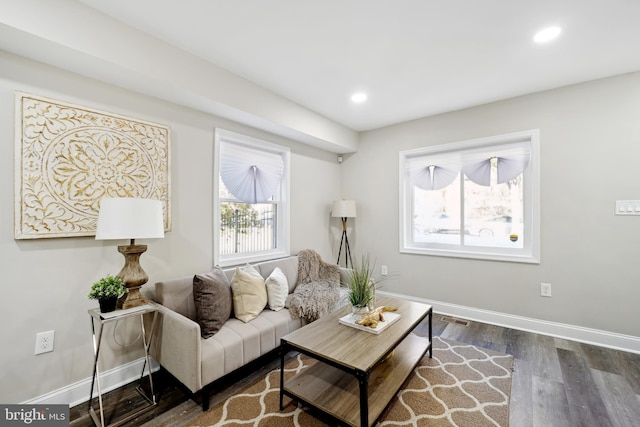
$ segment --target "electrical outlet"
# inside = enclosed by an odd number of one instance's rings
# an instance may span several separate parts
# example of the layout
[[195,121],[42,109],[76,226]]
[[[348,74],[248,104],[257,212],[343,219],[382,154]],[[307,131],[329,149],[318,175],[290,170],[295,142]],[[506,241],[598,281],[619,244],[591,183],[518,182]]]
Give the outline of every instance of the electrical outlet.
[[550,297],[552,296],[551,285],[552,284],[546,283],[541,283],[540,291],[540,295],[544,297]]
[[35,354],[47,353],[53,351],[54,346],[54,342],[55,330],[39,333],[36,335]]
[[381,274],[382,276],[386,276],[388,274],[388,270],[386,265],[382,265],[381,268]]

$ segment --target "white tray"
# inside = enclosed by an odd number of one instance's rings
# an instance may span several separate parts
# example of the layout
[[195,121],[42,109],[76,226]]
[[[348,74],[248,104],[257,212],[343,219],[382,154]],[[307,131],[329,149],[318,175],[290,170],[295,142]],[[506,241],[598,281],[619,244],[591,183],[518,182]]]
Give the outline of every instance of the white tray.
[[383,315],[385,321],[380,321],[376,327],[377,328],[373,328],[368,326],[360,325],[356,323],[356,318],[352,314],[348,314],[340,318],[339,321],[341,324],[365,331],[371,333],[375,334],[379,334],[385,329],[397,321],[400,317],[400,313],[390,312],[384,312]]

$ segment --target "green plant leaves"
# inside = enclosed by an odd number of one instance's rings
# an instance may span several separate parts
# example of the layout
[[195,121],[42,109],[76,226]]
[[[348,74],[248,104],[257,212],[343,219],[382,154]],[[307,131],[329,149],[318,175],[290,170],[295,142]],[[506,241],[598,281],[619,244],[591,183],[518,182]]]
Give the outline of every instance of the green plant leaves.
[[92,284],[91,290],[88,295],[88,299],[97,299],[118,297],[127,292],[127,290],[121,278],[117,276],[109,275]]

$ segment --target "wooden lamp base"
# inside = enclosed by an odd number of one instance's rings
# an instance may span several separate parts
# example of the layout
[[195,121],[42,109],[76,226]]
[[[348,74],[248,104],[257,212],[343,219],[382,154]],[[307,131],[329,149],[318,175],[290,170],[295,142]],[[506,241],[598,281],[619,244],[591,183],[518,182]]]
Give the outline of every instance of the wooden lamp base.
[[139,261],[140,255],[147,250],[147,245],[135,245],[132,239],[132,244],[123,246],[118,246],[118,251],[124,255],[125,259],[125,265],[118,275],[123,281],[128,290],[126,297],[122,303],[122,308],[125,309],[139,306],[149,303],[140,293],[140,289],[148,280],[148,276],[144,270],[140,266]]

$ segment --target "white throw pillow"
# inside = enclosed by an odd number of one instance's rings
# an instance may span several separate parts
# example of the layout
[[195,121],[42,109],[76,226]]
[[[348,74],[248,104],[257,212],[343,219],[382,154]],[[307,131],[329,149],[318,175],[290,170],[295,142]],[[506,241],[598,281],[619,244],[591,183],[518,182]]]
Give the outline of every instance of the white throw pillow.
[[256,317],[263,311],[267,304],[267,294],[264,280],[258,271],[252,266],[248,264],[242,269],[237,267],[231,282],[231,286],[233,297],[233,304],[235,317],[246,323],[252,320]]
[[285,307],[285,301],[288,295],[289,291],[287,278],[279,267],[276,267],[270,275],[265,281],[267,291],[269,308],[274,311],[279,311]]

